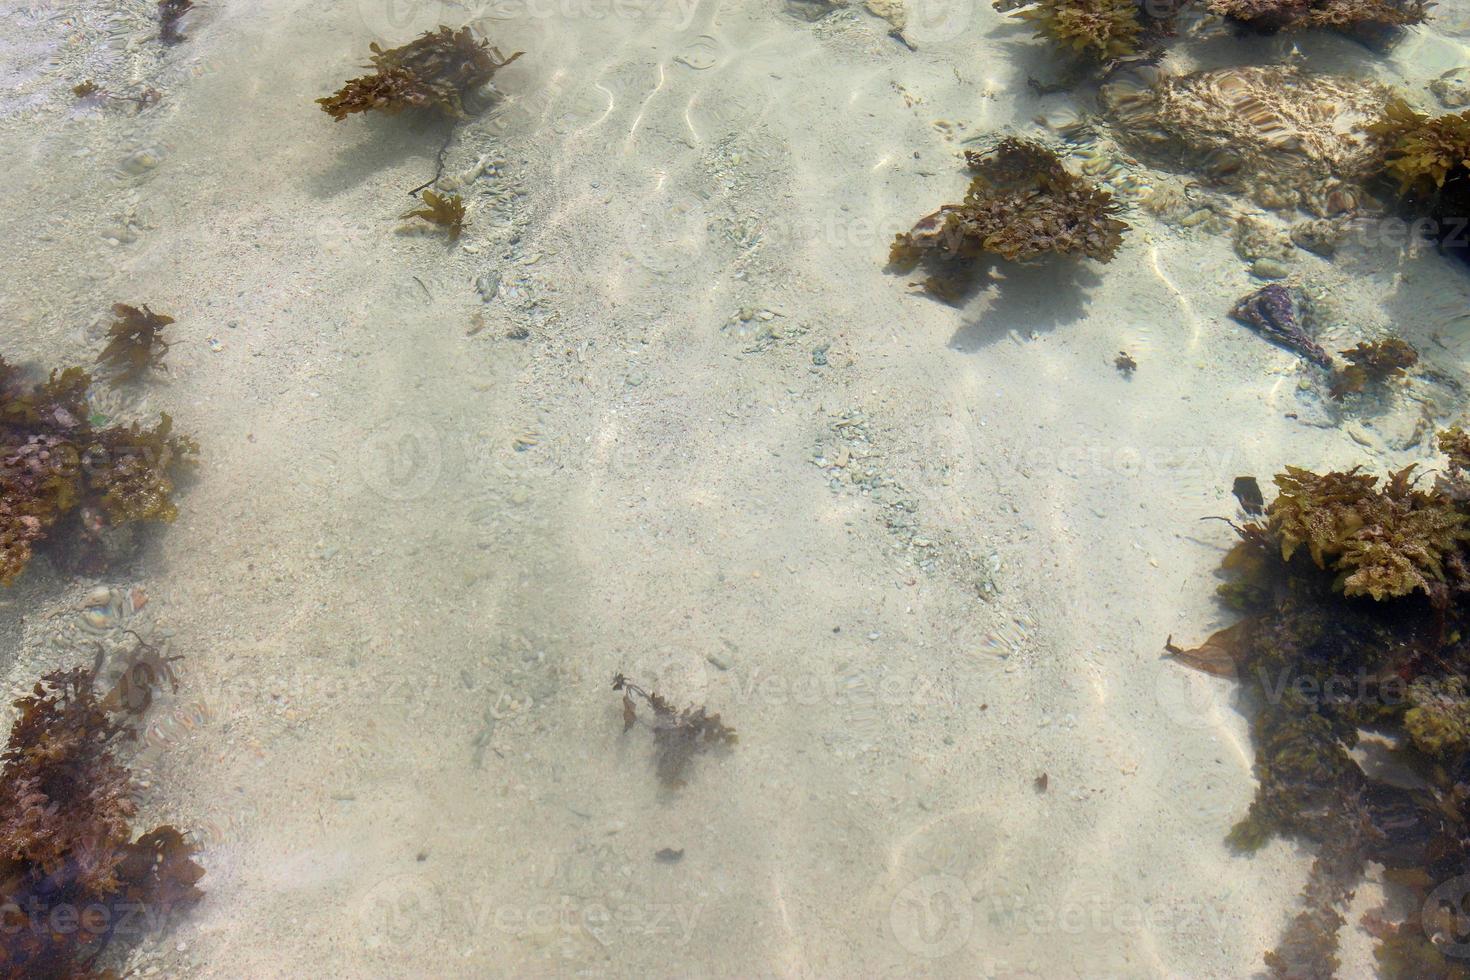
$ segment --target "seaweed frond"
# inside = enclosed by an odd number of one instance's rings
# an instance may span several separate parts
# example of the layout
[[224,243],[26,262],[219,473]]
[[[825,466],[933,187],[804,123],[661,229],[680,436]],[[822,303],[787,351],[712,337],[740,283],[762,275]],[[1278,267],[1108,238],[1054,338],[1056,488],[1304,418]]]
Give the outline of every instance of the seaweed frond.
[[112,309],[117,319],[109,329],[109,342],[97,359],[98,365],[108,370],[119,380],[136,380],[150,369],[167,370],[164,359],[171,345],[160,334],[165,327],[175,322],[172,317],[155,313],[145,304],[140,309],[126,304],[115,304]]
[[1457,755],[1470,749],[1470,700],[1466,694],[1464,678],[1455,676],[1443,679],[1418,678],[1408,687],[1408,697],[1412,707],[1404,714],[1404,726],[1417,748],[1429,755],[1440,757]]
[[[1338,938],[1354,891],[1370,861],[1383,865],[1390,888],[1409,892],[1364,917],[1363,924],[1379,941],[1374,953],[1384,978],[1463,977],[1466,972],[1443,954],[1464,942],[1463,890],[1457,887],[1470,873],[1470,539],[1470,494],[1465,485],[1470,439],[1458,426],[1439,435],[1450,465],[1431,490],[1417,488],[1412,466],[1379,480],[1356,469],[1320,474],[1291,466],[1275,479],[1280,494],[1266,509],[1266,521],[1237,527],[1241,540],[1221,564],[1235,581],[1221,595],[1238,599],[1246,617],[1196,650],[1165,648],[1185,665],[1237,680],[1250,716],[1258,789],[1248,811],[1226,838],[1239,849],[1252,850],[1279,834],[1315,845],[1316,855],[1300,906],[1264,963],[1272,977],[1331,977],[1339,973]],[[1369,731],[1380,742],[1371,768],[1354,751]]]
[[[1032,0],[1013,15],[1029,22],[1034,28],[1036,37],[1048,40],[1066,50],[1105,61],[1113,60],[1137,53],[1143,31],[1142,14],[1137,0]],[[997,9],[1008,10],[1019,5],[1007,0],[996,2]]]
[[1288,561],[1303,544],[1317,567],[1339,572],[1338,585],[1347,596],[1369,595],[1376,599],[1403,596],[1417,590],[1430,594],[1435,583],[1443,582],[1445,561],[1469,535],[1466,515],[1438,495],[1412,489],[1412,466],[1391,476],[1380,491],[1376,478],[1351,470],[1320,475],[1293,466],[1275,479],[1280,494],[1268,509],[1269,527],[1279,541],[1283,561]]
[[1416,230],[1434,242],[1444,251],[1470,261],[1470,251],[1464,238],[1465,216],[1470,213],[1470,110],[1433,118],[1418,112],[1400,98],[1392,101],[1368,131],[1386,147],[1381,157],[1381,176],[1396,186],[1402,209],[1410,215],[1430,220],[1426,223],[1416,223]]
[[456,31],[443,25],[436,31],[431,31],[400,47],[384,49],[375,42],[370,45],[372,74],[349,80],[336,94],[315,100],[332,117],[341,122],[350,114],[375,110],[392,114],[408,109],[432,108],[455,119],[466,117],[464,102],[473,92],[490,81],[496,72],[523,55],[517,51],[507,57],[485,40],[479,39],[469,26]]
[[1458,424],[1438,433],[1436,442],[1438,450],[1447,457],[1451,474],[1462,475],[1470,471],[1470,435]]
[[[1066,170],[1057,154],[1040,142],[1010,137],[986,152],[968,151],[965,156],[973,176],[963,203],[946,205],[920,221],[910,232],[899,234],[890,248],[889,263],[900,271],[909,271],[921,263],[933,263],[953,276],[954,265],[988,256],[1022,262],[1048,256],[1087,257],[1105,263],[1114,257],[1129,226],[1116,216],[1121,209],[1109,192]],[[941,275],[930,281],[931,287],[946,280]]]
[[[7,977],[93,977],[92,966],[133,910],[163,916],[202,897],[197,883],[205,872],[193,859],[197,849],[175,828],[167,824],[133,839],[131,823],[138,810],[132,773],[115,755],[115,745],[131,731],[117,719],[97,691],[95,673],[81,668],[47,674],[28,695],[14,702],[19,714],[10,731],[0,775],[0,899],[13,913],[0,940],[0,968]],[[80,914],[78,928],[61,928],[52,912],[67,907]]]
[[623,692],[622,713],[625,733],[638,721],[634,696],[642,698],[654,712],[653,727],[656,769],[659,779],[666,787],[684,786],[686,769],[695,755],[715,746],[730,746],[737,742],[736,731],[722,723],[719,713],[709,714],[703,705],[676,710],[672,704],[656,693],[644,689],[617,673],[613,679],[613,690]]
[[0,585],[12,584],[30,561],[35,546],[56,534],[86,550],[96,551],[106,531],[135,522],[172,520],[178,511],[172,497],[175,475],[197,456],[198,448],[191,438],[173,433],[171,419],[165,414],[155,426],[94,426],[87,399],[92,378],[78,367],[52,373],[48,381],[26,388],[15,370],[0,362]]
[[1376,133],[1396,136],[1386,155],[1385,170],[1398,183],[1400,193],[1428,196],[1442,188],[1450,177],[1470,170],[1470,111],[1433,118],[1415,111],[1401,100],[1395,100],[1385,111],[1383,117],[1372,129]]
[[1388,338],[1380,341],[1360,342],[1351,349],[1338,352],[1350,365],[1336,372],[1329,391],[1336,398],[1363,390],[1370,384],[1381,384],[1385,381],[1403,376],[1406,370],[1419,362],[1418,350],[1400,338]]
[[458,241],[465,223],[466,208],[460,194],[440,194],[430,190],[423,190],[422,199],[427,206],[402,214],[401,219],[416,217],[421,218],[443,229],[451,242]]
[[1406,369],[1418,364],[1419,356],[1417,350],[1401,338],[1391,337],[1380,341],[1360,342],[1352,348],[1339,352],[1347,361],[1363,370],[1369,380],[1377,382],[1404,375]]
[[83,463],[92,470],[85,489],[98,503],[111,526],[144,521],[172,522],[177,515],[177,507],[172,498],[174,487],[173,474],[183,465],[193,463],[200,450],[192,438],[172,434],[172,417],[162,412],[159,422],[149,430],[135,423],[126,428],[116,426],[95,433],[87,448]]

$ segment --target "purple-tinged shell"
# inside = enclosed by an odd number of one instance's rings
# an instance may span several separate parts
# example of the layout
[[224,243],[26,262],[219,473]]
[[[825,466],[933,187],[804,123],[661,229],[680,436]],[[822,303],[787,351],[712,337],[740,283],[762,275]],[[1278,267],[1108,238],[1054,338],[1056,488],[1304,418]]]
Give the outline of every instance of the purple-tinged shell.
[[1229,314],[1236,320],[1250,327],[1267,339],[1325,368],[1332,367],[1331,357],[1306,332],[1302,325],[1300,313],[1301,303],[1294,290],[1279,284],[1270,284],[1238,301]]

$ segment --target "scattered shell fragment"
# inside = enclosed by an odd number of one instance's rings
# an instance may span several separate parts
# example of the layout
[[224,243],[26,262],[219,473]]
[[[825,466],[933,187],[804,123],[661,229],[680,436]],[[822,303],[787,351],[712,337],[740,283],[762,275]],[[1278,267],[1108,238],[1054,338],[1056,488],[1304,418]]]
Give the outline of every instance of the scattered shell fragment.
[[717,39],[709,35],[700,35],[687,43],[673,60],[677,63],[682,64],[692,69],[702,71],[713,67],[718,63],[721,46]]
[[98,585],[88,590],[71,612],[55,617],[56,628],[48,640],[52,649],[80,662],[92,660],[100,650],[104,657],[114,658],[132,652],[140,640],[154,644],[164,643],[168,637],[156,630],[147,592],[141,587]]
[[1035,122],[1058,136],[1067,139],[1074,138],[1086,132],[1088,126],[1082,115],[1073,105],[1059,105],[1042,110],[1035,118]]

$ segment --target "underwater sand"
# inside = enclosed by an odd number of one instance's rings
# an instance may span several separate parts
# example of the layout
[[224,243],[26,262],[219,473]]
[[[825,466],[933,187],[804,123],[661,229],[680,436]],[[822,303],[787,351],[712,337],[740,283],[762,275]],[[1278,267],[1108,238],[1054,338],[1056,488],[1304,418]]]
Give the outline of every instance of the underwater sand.
[[[962,191],[964,143],[1070,103],[1026,87],[1046,62],[1027,30],[977,1],[954,0],[900,46],[885,22],[853,8],[809,24],[777,2],[599,5],[211,2],[187,17],[183,45],[160,49],[145,2],[0,7],[0,237],[6,248],[0,355],[35,367],[91,362],[109,305],[144,302],[177,318],[169,374],[112,406],[120,415],[169,412],[204,448],[177,520],[105,583],[144,586],[155,623],[182,656],[180,692],[156,706],[140,752],[150,817],[199,830],[208,898],[168,933],[142,941],[123,964],[145,975],[207,977],[520,975],[1234,977],[1257,972],[1295,905],[1311,853],[1278,839],[1249,859],[1230,854],[1222,838],[1252,798],[1251,746],[1230,685],[1160,659],[1166,636],[1194,642],[1226,621],[1211,599],[1214,569],[1230,541],[1231,479],[1296,465],[1396,467],[1433,456],[1418,420],[1454,417],[1457,394],[1425,382],[1340,425],[1300,386],[1302,362],[1226,319],[1232,302],[1258,286],[1224,234],[1166,223],[1135,207],[1124,250],[1080,289],[1055,287],[1041,267],[957,310],[919,295],[882,267],[891,235]],[[439,23],[474,23],[517,61],[495,77],[505,101],[457,131],[445,161],[474,210],[460,246],[397,229],[446,132],[442,123],[359,117],[335,125],[312,102],[354,74],[372,40],[398,44]],[[1329,350],[1391,325],[1444,374],[1465,381],[1470,275],[1433,253],[1355,244],[1331,263],[1299,250],[1293,264],[1343,311]],[[1465,59],[1470,10],[1446,1],[1387,58],[1335,36],[1217,43],[1171,54],[1171,64],[1281,61],[1378,76],[1434,107],[1426,82]],[[0,655],[12,692],[90,649],[56,636],[89,587],[40,561],[0,599]],[[740,732],[736,748],[698,757],[682,790],[659,788],[646,731],[622,732],[615,671],[684,703],[705,704]],[[165,101],[147,112],[77,107],[68,89],[84,77],[121,92],[155,85]],[[1344,976],[1369,971],[1368,936],[1344,929]],[[1121,349],[1140,363],[1130,381],[1111,365]]]

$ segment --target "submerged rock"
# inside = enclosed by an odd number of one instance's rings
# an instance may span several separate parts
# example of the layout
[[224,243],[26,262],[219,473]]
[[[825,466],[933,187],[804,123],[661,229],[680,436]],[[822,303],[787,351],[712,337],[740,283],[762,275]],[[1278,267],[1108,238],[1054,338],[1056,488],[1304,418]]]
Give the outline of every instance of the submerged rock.
[[1241,299],[1231,311],[1231,317],[1248,326],[1267,339],[1323,367],[1331,367],[1332,361],[1324,349],[1313,340],[1304,327],[1302,321],[1304,298],[1299,291],[1279,284],[1270,284]]
[[1119,73],[1101,89],[1102,107],[1118,135],[1133,150],[1231,187],[1268,207],[1300,207],[1325,218],[1355,210],[1368,199],[1361,186],[1381,158],[1384,137],[1367,132],[1364,127],[1381,119],[1392,93],[1377,83],[1277,66],[1243,66],[1173,76],[1148,68]]

